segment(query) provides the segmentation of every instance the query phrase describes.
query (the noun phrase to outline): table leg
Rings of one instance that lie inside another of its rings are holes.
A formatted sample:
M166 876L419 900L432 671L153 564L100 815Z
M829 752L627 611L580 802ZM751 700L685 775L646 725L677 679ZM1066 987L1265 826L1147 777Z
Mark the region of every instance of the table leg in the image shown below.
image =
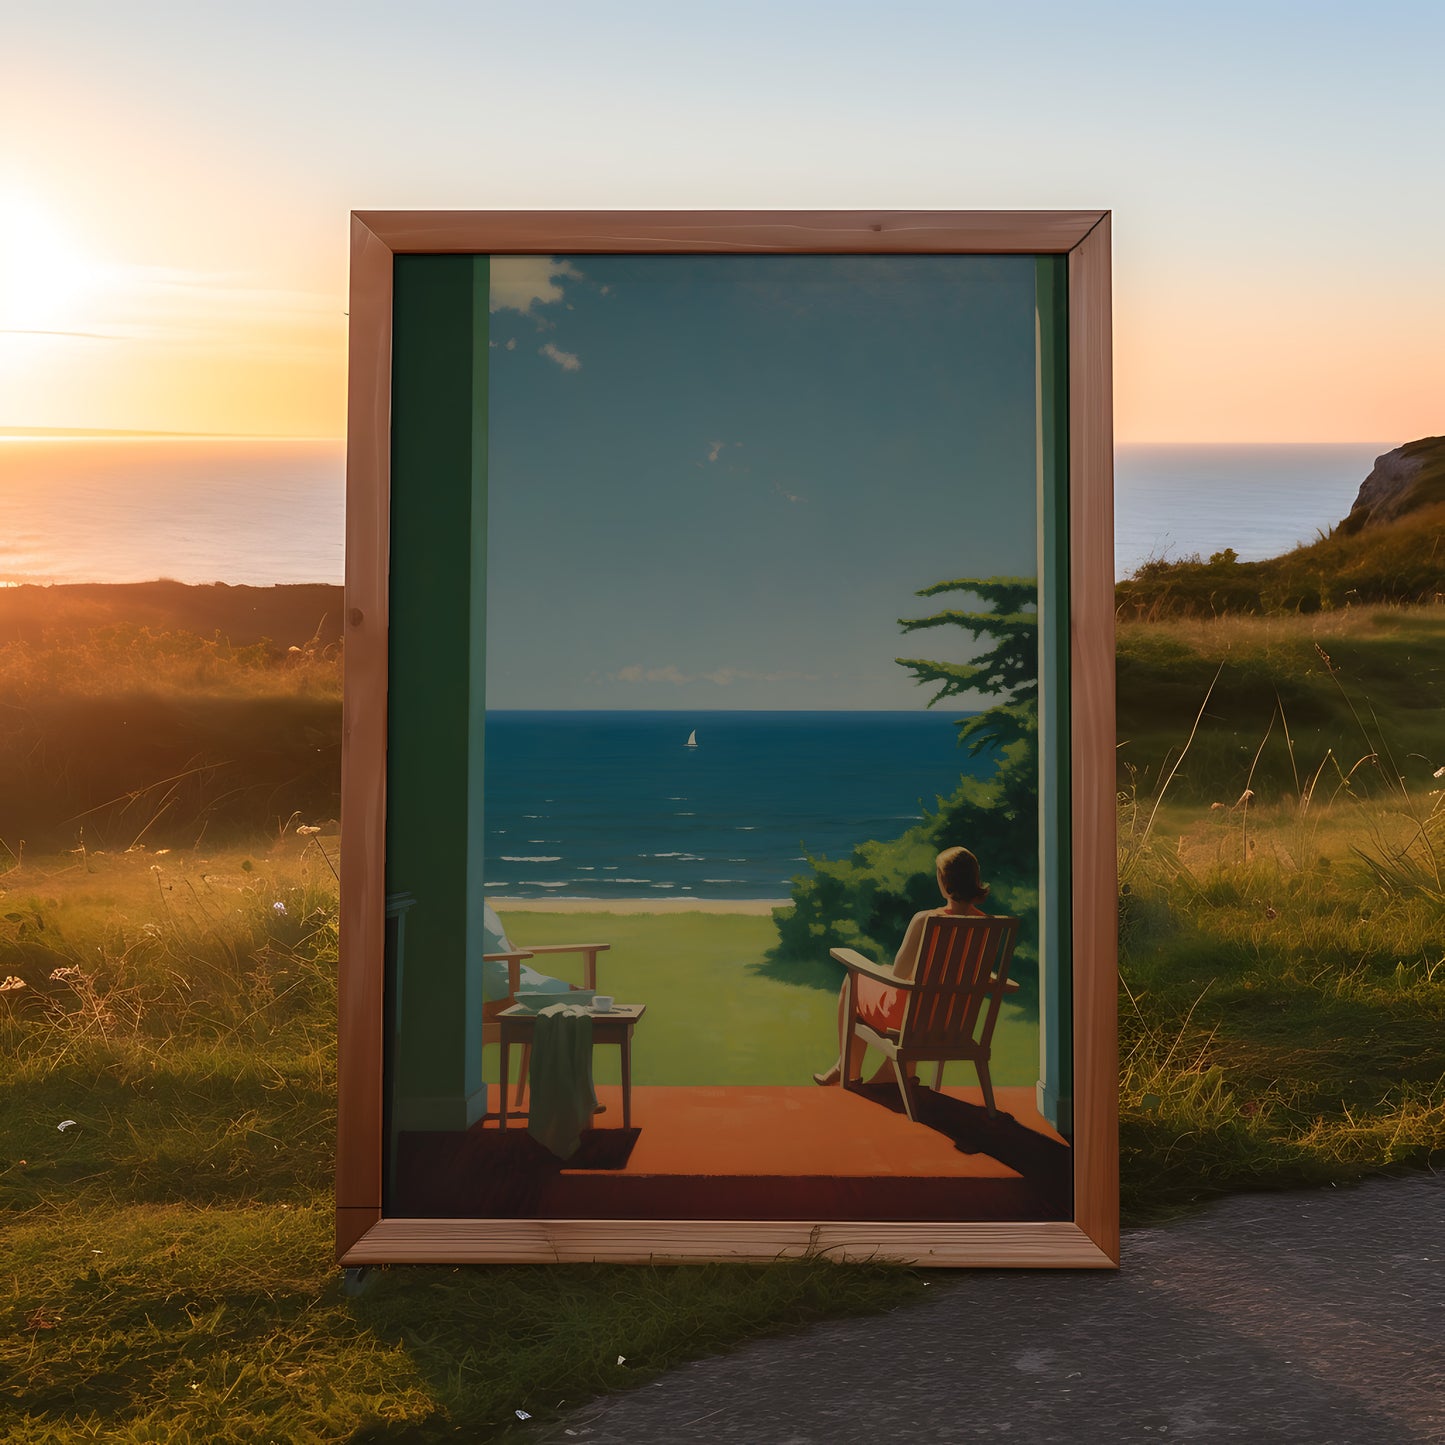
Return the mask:
M621 1073L623 1104L623 1129L631 1128L631 1080L630 1047L632 1028L630 1022L624 1031L621 1043Z
M500 1051L501 1073L499 1105L499 1128L504 1131L507 1126L509 1058L509 1040L507 1032L504 1027L500 1035Z

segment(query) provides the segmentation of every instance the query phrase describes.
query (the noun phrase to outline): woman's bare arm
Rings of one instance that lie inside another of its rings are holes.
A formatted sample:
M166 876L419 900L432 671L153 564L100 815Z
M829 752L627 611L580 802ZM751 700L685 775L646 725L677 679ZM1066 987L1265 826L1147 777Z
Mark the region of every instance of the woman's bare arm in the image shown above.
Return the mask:
M910 921L903 940L894 960L893 970L898 979L906 981L912 979L916 969L925 923L930 914L925 911L916 914Z

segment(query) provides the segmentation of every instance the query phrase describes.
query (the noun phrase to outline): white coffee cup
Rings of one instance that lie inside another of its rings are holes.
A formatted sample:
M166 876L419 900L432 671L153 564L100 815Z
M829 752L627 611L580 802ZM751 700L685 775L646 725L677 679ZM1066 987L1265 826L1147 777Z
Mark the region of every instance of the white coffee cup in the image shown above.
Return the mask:
M593 997L592 1006L594 1011L606 1013L612 1011L614 1000L613 996L605 995L597 995Z

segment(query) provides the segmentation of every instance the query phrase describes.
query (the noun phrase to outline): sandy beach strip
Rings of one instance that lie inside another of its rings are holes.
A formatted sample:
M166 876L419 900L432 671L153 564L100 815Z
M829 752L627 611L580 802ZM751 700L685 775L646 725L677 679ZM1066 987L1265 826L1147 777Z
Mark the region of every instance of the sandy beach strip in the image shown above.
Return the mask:
M661 898L514 898L490 897L486 900L501 914L509 912L642 914L689 912L767 916L776 908L792 906L792 899L708 899L683 897Z

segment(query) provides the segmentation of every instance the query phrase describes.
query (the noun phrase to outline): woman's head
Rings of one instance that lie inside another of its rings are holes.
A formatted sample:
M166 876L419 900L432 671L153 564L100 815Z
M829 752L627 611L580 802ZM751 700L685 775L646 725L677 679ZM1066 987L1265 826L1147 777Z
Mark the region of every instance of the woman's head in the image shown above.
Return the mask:
M937 878L941 892L954 903L981 903L990 893L989 885L981 881L979 863L974 854L964 847L951 847L939 853L936 862Z

